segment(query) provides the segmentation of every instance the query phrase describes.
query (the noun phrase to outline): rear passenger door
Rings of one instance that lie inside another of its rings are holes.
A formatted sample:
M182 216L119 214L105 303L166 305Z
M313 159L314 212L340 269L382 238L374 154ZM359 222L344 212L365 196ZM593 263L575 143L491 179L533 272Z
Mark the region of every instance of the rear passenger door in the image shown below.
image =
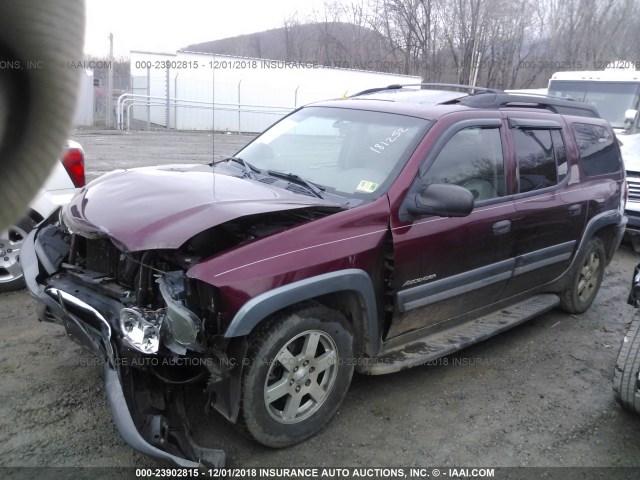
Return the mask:
M516 162L517 185L514 200L516 211L516 235L514 275L505 292L505 296L511 296L554 280L568 268L585 224L588 205L580 182L577 168L571 169L566 146L569 140L557 116L539 114L532 118L520 118L516 115L508 116L513 152Z

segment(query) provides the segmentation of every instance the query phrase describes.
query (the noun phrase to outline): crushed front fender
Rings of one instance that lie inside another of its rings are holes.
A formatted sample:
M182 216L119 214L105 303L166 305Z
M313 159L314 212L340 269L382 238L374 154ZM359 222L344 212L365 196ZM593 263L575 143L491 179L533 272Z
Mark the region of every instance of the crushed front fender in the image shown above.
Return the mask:
M191 468L219 468L225 465L226 455L222 450L204 448L196 444L192 439L186 413L184 388L176 388L166 391L165 410L143 408L136 399L136 391L141 382L137 382L135 369L122 366L118 349L120 345L115 337L118 302L106 298L81 285L75 285L67 279L59 279L48 274L42 267L43 262L39 260L36 246L39 228L35 228L28 236L21 252L21 260L28 290L42 305L39 315L40 320L52 321L65 327L70 337L104 361L105 388L114 422L123 439L133 448L147 455L180 467Z

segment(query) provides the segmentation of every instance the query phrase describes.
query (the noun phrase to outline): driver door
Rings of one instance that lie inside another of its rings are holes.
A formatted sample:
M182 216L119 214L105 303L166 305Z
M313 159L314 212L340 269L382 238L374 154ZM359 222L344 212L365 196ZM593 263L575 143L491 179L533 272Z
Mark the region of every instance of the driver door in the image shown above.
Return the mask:
M441 148L428 154L424 161L424 173L416 180L424 185L434 183L453 183L469 189L475 196L475 206L471 214L463 218L427 217L402 220L399 215L391 219L395 258L393 277L396 313L387 333L387 339L423 328L445 323L463 314L488 305L499 300L514 267L515 206L508 192L507 176L511 170L505 160L507 153L503 146L503 124L499 118L480 121L466 121L455 124L447 130L447 140Z

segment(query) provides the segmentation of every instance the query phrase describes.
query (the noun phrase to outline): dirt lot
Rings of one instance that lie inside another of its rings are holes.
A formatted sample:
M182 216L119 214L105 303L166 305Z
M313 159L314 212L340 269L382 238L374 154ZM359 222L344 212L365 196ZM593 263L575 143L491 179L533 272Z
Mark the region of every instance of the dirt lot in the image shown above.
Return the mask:
M127 168L151 165L179 163L208 163L222 159L232 155L254 137L250 135L218 134L195 132L138 131L132 133L116 131L75 130L70 138L82 144L85 150L87 166L87 180L89 181L103 174L118 168Z
M614 401L611 386L612 367L628 320L634 311L625 303L632 271L639 258L624 244L610 265L595 304L585 315L571 316L556 310L488 341L430 365L383 377L355 376L350 391L337 416L319 435L300 445L284 450L269 450L247 440L214 413L197 427L196 437L202 444L227 450L229 467L269 466L301 467L309 466L640 466L640 417L624 412ZM158 466L154 461L133 451L123 442L112 423L103 387L101 368L66 337L62 327L36 322L36 303L23 291L0 295L0 466ZM206 162L231 154L251 137L182 133L146 132L127 134L81 131L72 136L85 146L90 177L125 166L189 161Z

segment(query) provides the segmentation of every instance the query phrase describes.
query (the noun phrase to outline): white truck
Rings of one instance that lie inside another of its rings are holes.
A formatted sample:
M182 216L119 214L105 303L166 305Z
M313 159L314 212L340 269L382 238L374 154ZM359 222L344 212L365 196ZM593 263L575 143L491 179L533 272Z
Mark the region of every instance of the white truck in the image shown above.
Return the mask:
M582 101L595 105L601 116L610 122L620 141L622 153L625 164L628 188L628 199L626 204L625 213L629 219L626 231L635 251L640 253L640 118L638 114L640 107L640 71L636 70L640 63L622 61L612 62L612 67L601 71L570 71L554 73L549 82L547 95Z

